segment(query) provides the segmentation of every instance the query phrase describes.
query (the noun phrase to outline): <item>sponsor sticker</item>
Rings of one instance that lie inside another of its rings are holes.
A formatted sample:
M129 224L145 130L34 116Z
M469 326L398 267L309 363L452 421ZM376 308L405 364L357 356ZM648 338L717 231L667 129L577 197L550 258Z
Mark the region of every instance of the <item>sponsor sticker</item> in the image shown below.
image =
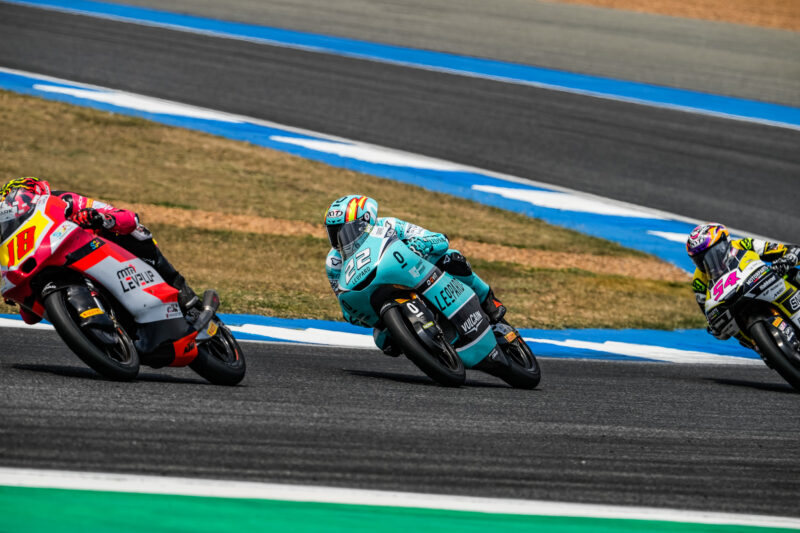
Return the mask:
M784 281L781 279L777 279L776 282L771 285L762 293L761 298L769 301L773 301L779 297L780 295L784 293L786 287Z
M471 333L476 333L479 327L483 321L482 315L480 311L476 311L471 313L461 325L461 329L464 335L468 335Z
M800 308L800 291L795 291L791 298L789 298L785 306L793 313L797 312Z
M132 264L116 273L123 292L128 292L148 285L154 282L155 278L155 273L151 270L147 270L143 272L137 272L134 266Z
M80 317L85 319L94 316L99 315L104 313L101 309L97 308L93 308L80 313Z
M213 321L211 321L206 331L206 332L209 336L213 336L217 333L218 329L218 328L217 324Z
M434 300L440 311L444 311L456 302L457 299L463 294L466 289L466 286L456 279L451 279L449 283L439 291L439 293L434 295Z
M414 278L418 278L422 273L424 269L425 265L422 261L419 261L416 265L409 270L409 272Z

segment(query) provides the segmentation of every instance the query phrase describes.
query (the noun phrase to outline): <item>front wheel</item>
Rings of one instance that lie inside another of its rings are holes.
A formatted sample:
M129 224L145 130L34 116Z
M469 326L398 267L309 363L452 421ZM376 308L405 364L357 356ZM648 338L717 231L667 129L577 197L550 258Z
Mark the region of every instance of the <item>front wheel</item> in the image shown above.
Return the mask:
M453 347L442 338L439 343L439 350L430 350L424 345L420 341L407 325L400 310L396 307L391 307L381 316L391 335L392 339L408 358L429 377L441 385L452 387L458 387L464 384L466 377L466 371L462 361Z
M198 345L198 354L194 361L189 365L192 370L213 384L232 386L241 382L245 375L246 366L242 350L230 331L224 324L218 322L219 331L208 340Z
M505 346L504 351L509 362L506 374L500 377L514 388L533 389L539 384L541 377L541 370L535 356L520 335L514 341Z
M66 300L66 291L60 290L48 295L44 300L47 316L57 332L70 349L86 364L104 377L114 380L132 380L138 375L140 363L138 353L130 337L120 325L115 322L115 329L116 344L110 345L103 344L94 341L82 331L78 324L80 320L73 308Z
M796 389L800 391L800 358L785 341L779 331L770 324L760 321L753 324L750 329L751 338L755 341L764 357L781 376Z
M516 329L503 320L501 322L493 325L493 331L498 344L498 349L502 352L502 356L494 359L488 357L474 367L501 379L513 387L523 389L533 389L539 384L541 377L541 370L535 356Z

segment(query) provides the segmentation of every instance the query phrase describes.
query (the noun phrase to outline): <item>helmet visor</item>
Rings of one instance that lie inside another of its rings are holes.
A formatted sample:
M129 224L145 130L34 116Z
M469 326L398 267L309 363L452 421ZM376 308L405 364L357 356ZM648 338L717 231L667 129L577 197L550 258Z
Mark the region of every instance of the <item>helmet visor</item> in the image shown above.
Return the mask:
M338 225L332 226L327 226L328 234L331 245L338 249L344 260L350 257L364 241L368 235L367 231L371 227L370 223L360 219Z
M702 260L703 268L708 274L710 279L715 280L739 264L730 253L731 247L729 241L725 240L716 244L707 250L702 255Z
M24 189L12 189L0 203L0 243L6 240L12 235L23 225L34 212L33 208L35 207L34 196L31 192Z

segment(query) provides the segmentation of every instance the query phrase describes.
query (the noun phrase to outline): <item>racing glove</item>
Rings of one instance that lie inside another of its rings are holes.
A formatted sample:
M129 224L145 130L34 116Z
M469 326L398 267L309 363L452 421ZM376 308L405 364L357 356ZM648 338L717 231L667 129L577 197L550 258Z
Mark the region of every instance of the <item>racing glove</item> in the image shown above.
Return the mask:
M92 208L85 208L75 213L70 217L72 221L82 227L90 229L104 229L111 230L116 224L116 219L111 215L102 213Z
M407 244L412 251L420 257L425 258L433 254L440 254L445 252L449 245L447 238L443 235L439 234L440 235L432 235L424 237L414 237L408 240Z
M772 269L777 272L782 277L798 264L798 253L800 248L794 247L786 252L783 257L776 260L772 263Z

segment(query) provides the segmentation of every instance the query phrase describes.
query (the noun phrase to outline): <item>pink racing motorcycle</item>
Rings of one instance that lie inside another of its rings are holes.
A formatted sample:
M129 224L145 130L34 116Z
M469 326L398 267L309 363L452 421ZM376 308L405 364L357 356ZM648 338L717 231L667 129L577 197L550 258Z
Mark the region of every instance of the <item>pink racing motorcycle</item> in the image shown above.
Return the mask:
M178 291L166 283L150 265L121 247L70 221L65 216L66 202L49 194L37 195L25 189L13 189L0 204L0 268L2 276L0 292L4 298L49 321L70 349L86 364L105 377L116 380L131 380L137 376L141 364L156 368L167 366L188 366L213 384L236 385L245 376L245 361L240 347L229 330L215 314L220 301L215 290L206 291L200 308L183 313L177 301Z

